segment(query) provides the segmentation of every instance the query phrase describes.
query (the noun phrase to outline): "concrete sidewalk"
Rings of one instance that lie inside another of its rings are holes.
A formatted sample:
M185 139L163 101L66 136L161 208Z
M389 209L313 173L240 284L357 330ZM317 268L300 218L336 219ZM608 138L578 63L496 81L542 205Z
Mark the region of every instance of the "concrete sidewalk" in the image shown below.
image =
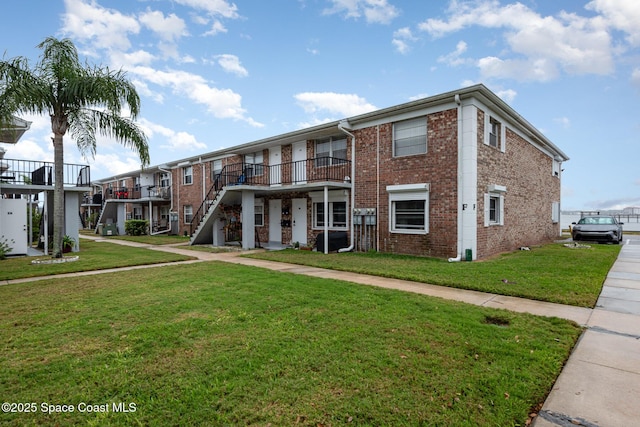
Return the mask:
M640 425L640 240L628 240L606 278L600 297L587 323L588 328L578 342L533 425L539 427L573 426L578 425L593 427L623 427Z
M154 246L111 239L107 241L124 245L147 247L154 250L172 252L194 257L198 260L181 262L189 263L215 260L310 276L343 280L366 285L400 290L464 302L476 305L571 320L587 328L577 344L542 408L532 425L536 427L568 427L578 425L590 427L623 427L640 425L640 239L627 241L607 277L595 309L584 308L452 288L346 272L240 257L239 252L221 253L200 252L173 246ZM98 274L122 269L96 271L54 276L59 277ZM7 281L6 284L44 279L49 277ZM129 267L129 269L154 268L160 265ZM91 238L97 240L105 240L97 236Z

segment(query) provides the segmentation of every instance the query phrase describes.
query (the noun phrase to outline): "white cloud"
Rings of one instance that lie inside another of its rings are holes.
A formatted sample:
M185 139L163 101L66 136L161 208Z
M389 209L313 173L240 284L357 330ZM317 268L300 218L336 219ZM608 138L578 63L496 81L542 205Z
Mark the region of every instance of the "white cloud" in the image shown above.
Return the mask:
M5 159L21 159L33 161L44 161L53 162L53 150L48 151L43 148L42 144L35 141L34 139L23 136L17 144L2 144L2 148L6 149Z
M604 75L612 73L614 68L612 41L602 17L585 18L574 14L562 12L555 16L542 16L520 3L510 4L502 6L497 0L481 0L473 2L461 2L452 0L448 10L449 18L445 20L431 18L419 24L419 29L428 33L436 38L474 26L504 30L503 36L510 50L499 57L490 57L479 59L477 63L484 78L512 78L520 80L548 81L557 77L561 70L568 74L595 74Z
M637 0L593 0L584 7L588 10L592 10L602 14L605 21L608 26L626 33L627 35L626 39L631 45L636 46L640 45L640 9Z
M240 77L244 77L248 76L248 72L240 63L239 59L236 55L226 54L216 55L215 58L218 62L218 64L222 67L224 71L235 74Z
M134 154L127 153L128 150L122 150L122 152L115 154L104 154L96 153L95 159L91 163L91 176L111 176L130 172L141 168L140 159Z
M196 9L201 10L212 16L220 16L225 18L234 19L238 18L239 16L236 5L225 0L174 0L176 3Z
M498 90L495 92L497 96L504 100L505 102L510 103L514 100L517 95L516 91L512 89L505 89L503 90Z
M563 128L567 129L571 127L571 123L569 118L565 117L557 117L559 118L555 118L554 121L555 122L562 126Z
M499 78L509 79L510 78L520 81L534 80L535 81L548 81L557 77L559 73L555 63L543 58L532 60L510 59L504 60L493 56L479 59L477 65L480 71L482 79Z
M262 127L263 125L246 116L246 112L241 105L241 96L229 89L220 89L210 86L202 76L182 71L162 71L147 67L135 67L130 72L135 74L147 81L163 87L169 87L176 93L206 107L208 111L216 117L222 119L229 118L244 121L255 127Z
M305 112L313 114L323 111L333 114L338 114L342 117L348 117L366 113L378 109L364 99L354 94L341 94L330 92L306 92L294 95L294 97Z
M399 10L385 0L330 0L333 6L324 10L323 13L328 15L332 14L343 13L346 18L360 19L363 15L367 23L371 23L388 24L399 15Z
M456 46L456 50L446 55L444 55L438 58L438 62L445 63L451 66L456 66L461 65L468 62L468 60L460 56L467 51L467 43L463 41L459 41Z
M206 143L198 142L193 135L183 131L176 131L143 118L138 122L150 140L156 135L158 135L164 138L166 142L159 145L161 148L165 148L174 151L186 152L188 151L203 150L207 148Z
M202 35L207 36L211 36L215 35L219 33L226 33L227 31L226 27L219 21L218 20L214 20L209 31L206 32Z
M187 34L185 22L180 18L174 14L170 14L165 17L161 11L153 11L149 10L139 15L140 22L153 31L157 36L166 41L174 41Z
M93 0L86 1L80 0L65 0L65 12L62 17L63 21L62 27L65 34L69 34L74 38L86 42L91 41L95 48L110 50L126 50L130 48L129 34L137 34L140 30L140 25L135 17L125 15L118 11L102 7Z
M398 52L402 54L408 53L411 49L410 42L417 40L413 35L409 27L404 27L395 31L393 35L392 43L395 47Z

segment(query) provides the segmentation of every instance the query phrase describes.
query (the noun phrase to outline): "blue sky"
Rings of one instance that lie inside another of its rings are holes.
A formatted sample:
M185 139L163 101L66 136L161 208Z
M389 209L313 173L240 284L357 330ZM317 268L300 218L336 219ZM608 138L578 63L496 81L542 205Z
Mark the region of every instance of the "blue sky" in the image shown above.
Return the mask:
M1 46L5 59L23 55L35 63L40 52L35 46L48 36L72 38L84 59L91 63L126 70L142 97L141 123L149 138L152 165L208 152L436 94L483 82L572 158L564 164L562 205L565 210L621 208L640 204L640 3L636 0L522 0L426 1L404 0L277 0L273 1L179 0L29 0L5 2L0 33ZM22 116L33 121L32 128L16 146L2 144L8 158L53 160L49 118ZM99 140L96 158L89 160L94 180L140 168L136 155L111 140ZM86 163L68 135L65 141L65 162Z

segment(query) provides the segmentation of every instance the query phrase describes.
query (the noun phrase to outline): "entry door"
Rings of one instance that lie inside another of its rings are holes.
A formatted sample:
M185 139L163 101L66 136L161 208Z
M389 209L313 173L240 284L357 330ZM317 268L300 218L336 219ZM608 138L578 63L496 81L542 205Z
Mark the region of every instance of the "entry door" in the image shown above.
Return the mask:
M292 242L298 242L302 245L307 244L307 200L303 198L292 199Z
M295 184L302 184L306 183L307 160L306 141L303 141L292 144L292 148L293 152L292 156L293 162L292 179Z
M273 199L269 201L269 242L273 242L282 243L282 229L281 225L282 205L282 199Z
M281 146L269 148L269 154L270 186L279 186L282 184L281 157Z
M6 253L9 255L26 255L28 250L28 245L27 208L27 199L0 199L0 237L9 244L10 250Z

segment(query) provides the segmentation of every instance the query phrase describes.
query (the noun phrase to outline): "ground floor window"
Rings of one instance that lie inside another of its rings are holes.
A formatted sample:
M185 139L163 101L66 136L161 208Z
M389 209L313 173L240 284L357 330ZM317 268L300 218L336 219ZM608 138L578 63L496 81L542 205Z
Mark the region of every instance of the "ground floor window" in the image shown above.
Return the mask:
M309 193L312 201L312 229L324 229L326 221L326 227L333 230L345 230L349 227L348 213L349 209L348 204L348 192L343 190L333 190L328 192L328 211L325 213L324 196L324 191L318 191Z
M192 205L185 205L183 208L184 218L184 222L187 223L191 223L193 219L193 209Z
M400 201L392 201L392 217L393 223L391 228L395 231L424 231L426 228L426 200L404 200Z
M504 195L507 187L495 185L491 185L489 188L489 192L484 195L484 205L485 203L484 212L484 226L499 225L504 225Z
M141 220L143 219L142 214L142 207L140 206L134 206L133 209L133 219L137 220Z
M328 220L328 227L334 229L347 229L347 221L346 202L328 202L328 215L325 215L324 208L324 202L319 202L317 203L313 203L313 214L314 212L313 225L314 228L324 228L325 224L325 220Z
M255 226L264 226L264 205L262 201L256 201L254 208L254 216Z
M390 231L395 233L412 234L426 234L429 230L429 183L420 183L414 184L387 186L387 190L389 194L389 223Z

